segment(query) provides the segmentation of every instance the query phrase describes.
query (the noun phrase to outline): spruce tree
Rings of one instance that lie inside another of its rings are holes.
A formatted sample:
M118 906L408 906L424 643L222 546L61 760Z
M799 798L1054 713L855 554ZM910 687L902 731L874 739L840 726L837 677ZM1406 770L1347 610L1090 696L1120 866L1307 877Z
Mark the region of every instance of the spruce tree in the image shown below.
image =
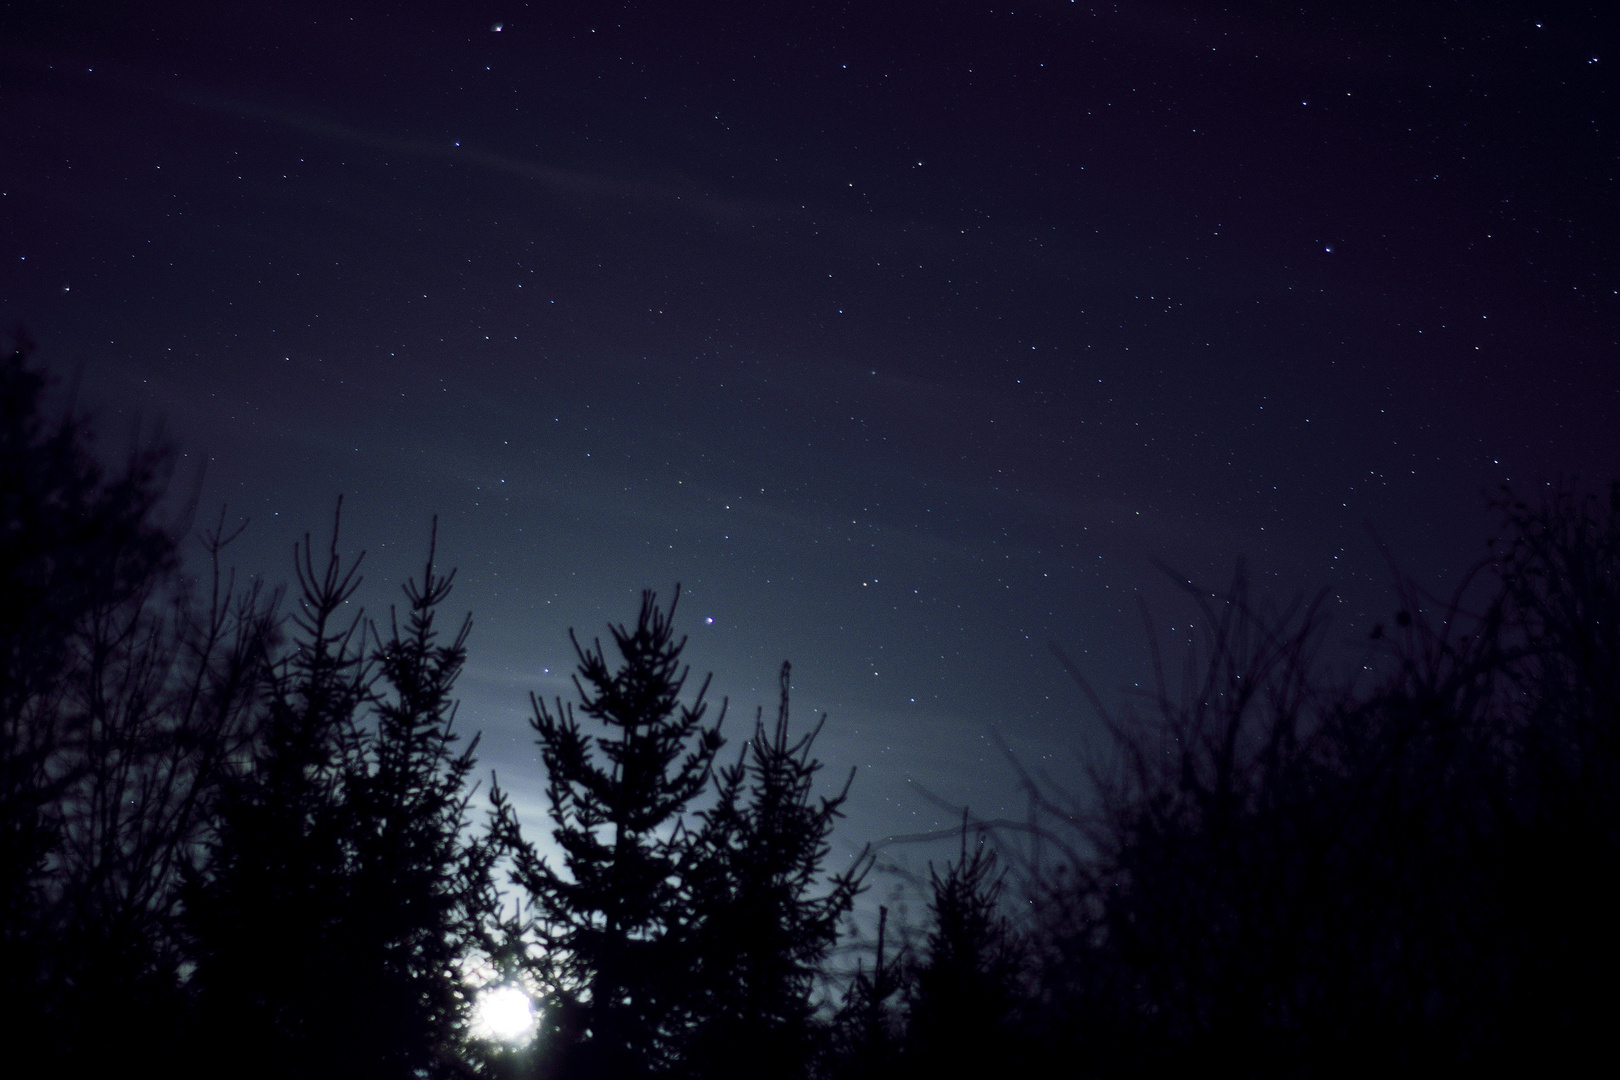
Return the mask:
M836 796L815 798L812 785L822 766L810 753L826 717L795 740L789 734L789 665L784 661L780 676L780 704L775 726L768 730L761 715L735 763L718 773L716 803L702 814L702 825L692 837L685 877L689 898L691 970L702 994L693 1003L687 1073L713 1079L735 1076L802 1076L812 1056L814 1033L812 991L826 953L836 939L839 920L848 913L865 873L864 856L848 871L821 881L831 833L854 773Z
M968 819L964 811L960 855L942 874L930 864L930 912L932 923L923 957L910 976L906 1056L910 1075L983 1075L994 1063L1005 1067L1015 1062L1017 1048L1008 1046L1008 1024L1017 1000L1018 958L1008 924L997 908L1003 879L996 871L998 861L981 831L970 855L968 848Z
M496 852L487 837L468 836L468 809L478 736L457 749L453 687L465 661L470 615L449 640L441 640L434 619L449 594L454 573L439 575L434 566L437 520L422 577L403 584L408 606L404 624L392 614L386 641L373 630L379 693L372 699L371 720L345 748L343 808L351 874L343 939L354 976L367 984L353 987L362 1022L355 1025L367 1044L361 1064L370 1076L444 1075L454 1070L470 1017L470 997L463 978L463 963L483 950L496 903L489 884Z
M645 591L635 628L609 627L620 661L611 668L598 639L588 650L570 633L580 665L574 681L580 697L579 712L607 730L593 737L582 729L572 705L549 707L532 695L533 725L548 777L547 792L555 844L562 849L562 867L552 866L508 824L517 881L528 897L532 932L542 951L535 975L545 990L546 1038L566 1075L626 1079L668 1070L679 1055L672 1025L686 990L680 929L682 920L680 817L690 800L708 784L713 757L721 745L719 724L704 726L706 679L689 705L680 700L689 671L679 663L685 639L674 639L672 624L679 587L667 610L660 608L653 593Z
M344 621L340 614L360 584L356 565L343 570L334 538L324 571L316 572L307 537L296 563L302 592L293 652L276 670L263 731L243 774L224 791L211 861L191 895L201 1032L220 1056L251 1048L232 1068L253 1075L405 1077L457 1074L471 1005L462 977L462 962L482 951L494 906L492 844L465 834L476 738L457 750L452 689L464 661L469 619L449 641L441 641L434 619L454 576L436 573L433 542L422 578L405 583L408 615L391 620L387 640L369 626L376 647L367 655L360 615Z
M337 549L336 522L324 569L316 571L309 537L294 552L300 593L291 652L273 666L268 681L266 715L239 774L222 787L207 865L190 887L187 905L196 967L193 988L198 997L198 1036L206 1059L228 1062L233 1071L252 1076L315 1076L348 1064L353 1049L350 1022L358 995L350 980L346 919L350 882L349 825L343 813L345 744L354 738L355 715L368 698L374 676L365 653L361 615L344 619L345 606L359 587L358 562L345 570Z
M870 973L866 970L864 960L860 962L832 1023L824 1073L840 1080L877 1080L894 1076L898 1065L902 1046L900 1022L892 1001L904 990L908 973L907 952L903 947L896 958L889 956L885 947L889 908L880 905L874 962Z

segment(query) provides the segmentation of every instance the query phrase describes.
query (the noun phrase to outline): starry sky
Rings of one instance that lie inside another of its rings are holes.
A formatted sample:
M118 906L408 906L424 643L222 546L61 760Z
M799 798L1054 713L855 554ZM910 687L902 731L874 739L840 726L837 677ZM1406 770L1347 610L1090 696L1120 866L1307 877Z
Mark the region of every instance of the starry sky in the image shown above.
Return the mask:
M640 589L684 587L678 619L694 669L731 700L733 733L774 700L778 664L793 661L795 715L831 714L819 750L833 772L859 771L840 846L950 823L946 803L1017 815L1021 797L997 742L1061 779L1098 735L1083 698L1050 653L1055 643L1115 702L1148 678L1144 604L1164 641L1185 640L1190 608L1167 574L1220 585L1241 557L1262 600L1327 589L1332 656L1352 657L1392 607L1389 564L1442 592L1485 550L1487 488L1620 475L1620 268L1616 259L1615 27L1600 5L1493 3L542 4L0 4L0 325L23 326L99 420L109 453L159 423L183 446L182 484L201 478L203 515L251 521L232 555L242 570L285 581L295 539L327 528L341 492L345 548L366 551L366 608L381 613L422 557L437 513L442 561L460 567L452 608L475 613L461 717L537 825L541 776L525 724L528 692L569 694L569 626L589 636L633 615Z

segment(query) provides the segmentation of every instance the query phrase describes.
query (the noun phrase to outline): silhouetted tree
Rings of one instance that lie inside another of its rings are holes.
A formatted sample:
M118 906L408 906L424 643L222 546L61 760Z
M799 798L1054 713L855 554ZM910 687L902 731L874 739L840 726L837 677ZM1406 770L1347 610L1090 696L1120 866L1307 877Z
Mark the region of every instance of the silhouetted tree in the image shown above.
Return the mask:
M1052 935L1048 995L1068 1005L1079 995L1083 1015L1049 1017L1049 1031L1058 1040L1083 1031L1095 1045L1088 1056L1108 1069L1176 1053L1202 1056L1220 1069L1287 1052L1287 1031L1273 1030L1273 1016L1298 990L1301 919L1315 917L1312 866L1323 854L1311 831L1317 820L1303 775L1322 706L1313 669L1319 602L1274 615L1251 608L1241 569L1230 590L1212 603L1208 592L1197 592L1206 650L1202 658L1190 655L1179 696L1170 690L1155 651L1157 722L1104 716L1120 750L1119 773L1097 778L1101 815L1087 815L1096 861L1074 868L1080 895L1047 896L1047 911L1077 920Z
M292 654L274 669L267 716L246 768L222 793L211 860L190 896L201 1024L222 1056L249 1045L255 1053L232 1068L263 1075L408 1077L459 1072L471 1004L462 964L483 949L495 900L490 883L496 851L486 840L465 835L476 740L457 752L451 692L464 660L468 621L448 643L438 638L436 610L450 592L450 578L436 574L432 543L424 576L403 586L409 606L403 627L396 616L370 656L365 653L362 617L341 617L360 582L356 565L343 569L335 527L324 569L317 572L307 537L296 553L301 599Z
M906 987L908 968L904 951L897 960L887 954L887 928L889 909L881 905L872 971L867 971L863 958L833 1019L819 1073L842 1080L871 1080L895 1075L904 1041L903 1018L895 1006Z
M349 924L353 822L344 814L346 749L356 737L356 715L369 696L374 675L363 648L361 613L344 618L347 604L359 586L358 565L342 567L335 523L323 570L316 571L309 536L294 551L299 592L291 651L269 673L267 713L241 772L222 787L207 867L194 881L187 904L194 941L200 1034L214 1057L249 1075L304 1076L333 1075L354 1063L353 1017L367 1005L358 1001L346 934L360 929Z
M718 773L716 804L703 812L682 864L688 905L685 913L690 970L699 992L690 996L691 1032L685 1051L687 1072L713 1080L734 1076L801 1076L813 1053L815 1006L811 999L816 976L860 887L866 864L863 856L850 870L821 881L831 833L854 773L835 797L814 798L813 783L822 765L810 752L826 718L795 740L789 735L789 664L781 668L779 713L773 729L767 730L761 714L736 763Z
M73 760L78 725L66 715L73 707L70 687L78 658L77 640L94 611L122 604L174 564L175 539L152 521L170 456L160 450L133 454L125 474L109 481L91 451L84 418L67 411L53 424L43 412L47 375L29 365L31 347L24 338L0 353L0 632L0 902L7 1017L35 1015L42 976L40 946L58 936L50 926L49 863L62 838L67 790L83 774L84 762Z
M341 936L350 968L362 982L350 987L357 1006L352 1041L368 1041L366 1075L408 1077L456 1072L470 1017L471 1000L464 974L467 961L486 951L498 900L490 887L498 850L488 837L470 837L468 807L478 737L455 750L453 687L465 660L470 615L451 639L440 642L434 616L451 591L452 574L435 573L436 522L422 578L403 585L409 608L403 625L392 615L388 639L377 638L373 659L383 692L372 701L373 722L345 747L343 807L351 843L347 921Z
M29 365L26 341L0 354L0 995L0 1032L12 1061L22 1066L31 1051L59 1072L97 1072L113 1061L146 1060L163 1048L180 1015L182 964L177 921L181 878L198 854L206 798L231 750L249 731L261 655L271 630L267 604L254 588L238 595L219 569L219 554L230 538L217 529L211 537L212 588L202 596L176 572L185 516L168 523L159 517L175 452L163 441L136 443L121 469L109 475L93 455L88 419L70 408L52 422L43 413L47 376Z
M80 735L73 748L80 774L67 793L60 845L52 857L53 891L62 917L51 945L53 981L62 991L55 1028L63 1042L59 1060L71 1070L97 1074L118 1062L166 1057L172 1035L185 1026L184 974L189 968L182 917L184 882L201 862L213 794L253 731L265 645L274 638L273 607L254 585L238 596L220 570L221 533L211 537L212 585L206 599L198 600L185 582L158 586L114 610L99 612L87 628L79 710L67 713Z
M1022 1048L1011 1036L1011 1017L1020 1000L1020 956L1008 923L998 907L1003 881L986 833L979 832L971 855L968 850L968 817L964 811L960 856L940 874L930 863L930 927L923 956L910 975L907 989L906 1074L921 1077L949 1075L981 1076L996 1068L1019 1068Z
M1446 807L1466 792L1476 759L1454 738L1462 728L1426 719L1473 706L1473 684L1421 663L1405 665L1412 684L1366 700L1327 687L1313 657L1322 624L1315 604L1273 615L1250 607L1241 572L1225 596L1198 593L1206 652L1189 658L1181 694L1156 681L1157 723L1104 716L1120 750L1118 772L1096 776L1101 812L1078 812L1091 853L1041 898L1047 918L1044 995L1054 1006L1044 1034L1105 1073L1201 1063L1211 1068L1289 1074L1308 1069L1313 1058L1368 1065L1374 1057L1410 1069L1434 1059L1442 1024L1411 1013L1415 1003L1440 1001L1451 988L1434 981L1448 970L1435 907L1467 893L1472 837L1459 831L1440 844Z
M688 671L679 662L685 639L675 640L672 625L679 588L667 611L646 591L635 628L609 627L621 661L611 668L598 641L588 650L571 637L580 663L575 680L582 714L607 728L606 735L588 736L575 719L573 707L558 701L554 712L534 696L532 722L546 769L553 839L563 852L561 872L539 856L508 817L506 839L515 856L515 879L529 899L530 929L541 947L536 976L545 991L546 1038L568 1076L631 1078L668 1070L676 1064L679 1049L673 1029L688 973L683 970L680 814L709 781L711 762L722 743L718 726L704 727L706 680L690 705L680 701Z

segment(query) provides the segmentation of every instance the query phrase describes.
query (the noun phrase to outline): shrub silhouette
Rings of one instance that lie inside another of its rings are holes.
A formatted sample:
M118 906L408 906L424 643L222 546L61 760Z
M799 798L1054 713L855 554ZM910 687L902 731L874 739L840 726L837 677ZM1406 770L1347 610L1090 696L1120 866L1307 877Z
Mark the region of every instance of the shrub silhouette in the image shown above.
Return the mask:
M1197 1066L1278 1075L1462 1065L1483 1073L1576 1059L1598 1049L1600 997L1588 992L1615 960L1615 934L1598 885L1616 864L1614 619L1619 615L1620 513L1562 487L1536 508L1500 500L1506 537L1497 555L1443 603L1403 584L1394 634L1375 629L1371 687L1335 686L1315 661L1322 625L1318 604L1272 614L1251 607L1241 575L1221 599L1197 592L1206 641L1174 696L1160 670L1151 721L1098 708L1119 752L1111 767L1096 768L1091 806L1032 783L1051 830L1072 832L1072 858L1037 870L1042 958L1038 1039L1102 1074Z

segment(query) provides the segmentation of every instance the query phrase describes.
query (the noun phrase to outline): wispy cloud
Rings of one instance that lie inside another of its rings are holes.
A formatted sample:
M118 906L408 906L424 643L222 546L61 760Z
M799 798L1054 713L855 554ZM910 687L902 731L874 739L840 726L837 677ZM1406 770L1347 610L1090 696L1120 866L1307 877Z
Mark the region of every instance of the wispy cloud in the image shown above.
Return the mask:
M557 193L587 198L629 200L699 215L728 226L749 226L803 209L764 201L715 196L690 185L624 179L606 173L582 171L527 160L480 148L466 140L427 139L388 135L278 107L204 93L169 93L172 99L213 113L268 123L331 142L387 154L473 166L494 173L524 178L546 186Z

